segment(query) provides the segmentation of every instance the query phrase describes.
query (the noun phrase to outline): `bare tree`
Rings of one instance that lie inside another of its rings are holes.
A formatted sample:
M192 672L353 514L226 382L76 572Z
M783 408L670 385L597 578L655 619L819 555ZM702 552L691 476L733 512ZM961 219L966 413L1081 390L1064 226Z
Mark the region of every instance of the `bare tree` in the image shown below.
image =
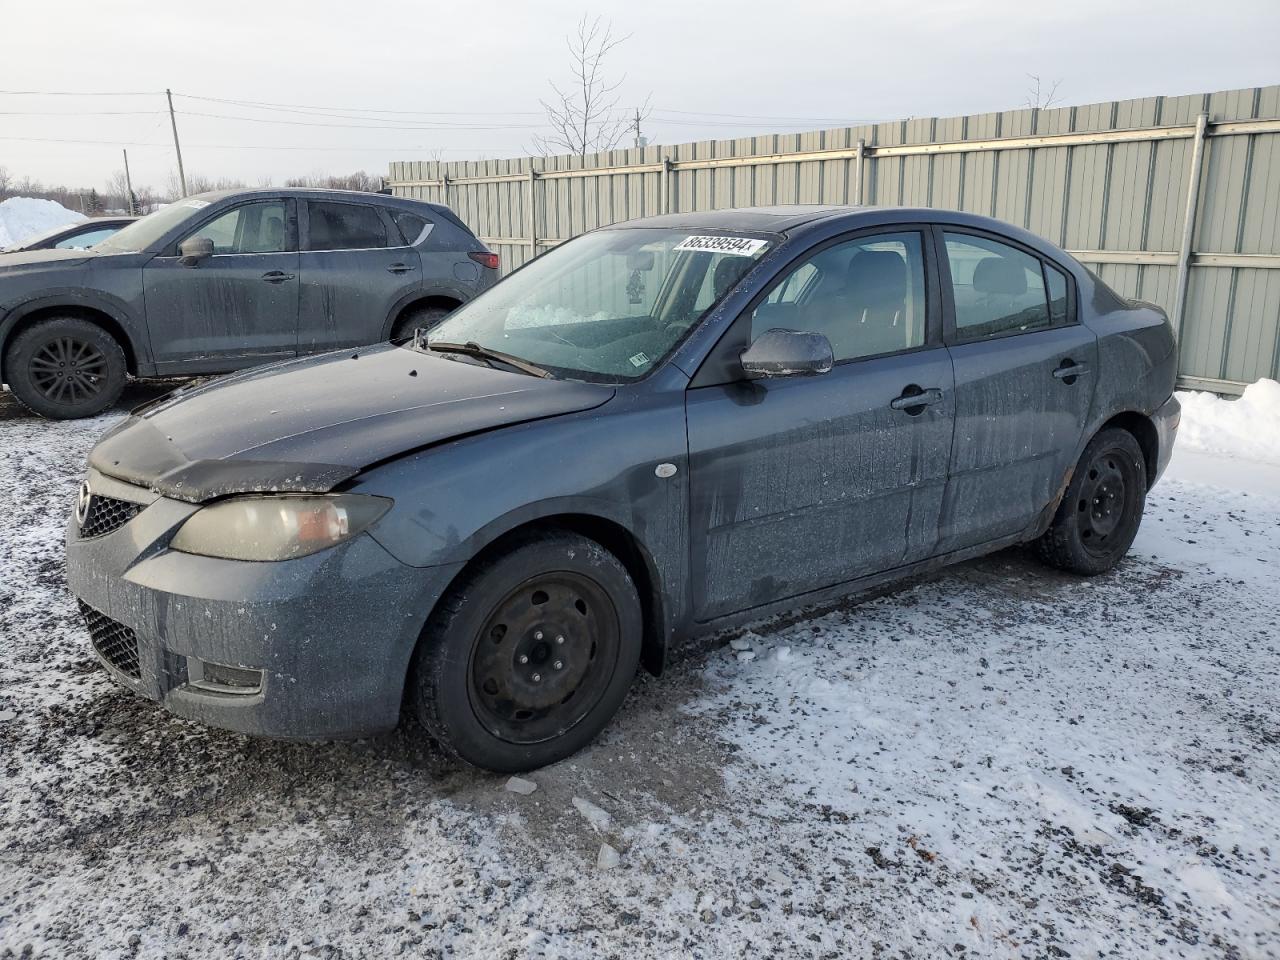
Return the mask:
M1047 109L1061 102L1062 98L1056 95L1063 79L1054 80L1046 89L1042 89L1042 81L1040 76L1027 74L1032 83L1028 88L1025 104L1028 109Z
M572 88L563 89L550 81L555 97L554 102L541 101L552 132L545 136L534 136L534 145L537 151L545 155L557 152L566 152L584 156L588 153L613 149L636 121L617 110L619 99L615 94L625 77L611 83L605 78L604 61L608 54L629 37L615 37L610 23L584 15L574 35L566 37L571 62Z

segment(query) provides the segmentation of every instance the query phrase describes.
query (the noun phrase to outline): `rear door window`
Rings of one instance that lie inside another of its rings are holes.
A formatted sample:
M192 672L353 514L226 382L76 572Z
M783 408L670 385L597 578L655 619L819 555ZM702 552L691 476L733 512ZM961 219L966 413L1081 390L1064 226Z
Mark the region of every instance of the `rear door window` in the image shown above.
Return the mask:
M945 244L950 269L956 332L961 339L979 339L1049 327L1051 320L1041 260L1009 245L974 235L944 232Z
M375 208L365 204L323 201L307 201L309 233L306 249L314 251L372 249L390 246L387 229Z

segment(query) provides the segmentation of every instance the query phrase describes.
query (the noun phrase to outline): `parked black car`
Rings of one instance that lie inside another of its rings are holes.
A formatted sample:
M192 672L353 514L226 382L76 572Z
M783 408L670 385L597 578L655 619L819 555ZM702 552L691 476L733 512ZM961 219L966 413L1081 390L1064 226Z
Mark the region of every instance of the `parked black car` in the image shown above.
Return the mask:
M47 249L87 249L106 239L139 218L131 216L106 216L92 218L51 229L0 249L0 254L4 254Z
M145 377L219 373L270 361L398 337L434 323L494 283L499 261L447 207L381 195L343 191L261 189L203 194L178 201L130 225L88 251L46 250L0 257L0 378L25 405L48 418L92 416L114 403L129 374Z
M1106 571L1127 552L1139 527L1146 494L1169 460L1180 412L1173 391L1178 356L1169 322L1158 308L1122 299L1062 250L1018 228L977 216L932 210L784 207L656 217L598 230L551 250L445 320L423 338L252 370L162 399L118 426L95 447L68 536L68 582L82 605L96 650L119 681L181 715L250 733L303 737L351 736L392 728L409 701L438 741L462 759L497 770L521 770L557 760L586 744L619 708L639 663L659 673L669 649L690 637L791 607L851 593L1020 542L1033 542L1045 561L1086 575Z

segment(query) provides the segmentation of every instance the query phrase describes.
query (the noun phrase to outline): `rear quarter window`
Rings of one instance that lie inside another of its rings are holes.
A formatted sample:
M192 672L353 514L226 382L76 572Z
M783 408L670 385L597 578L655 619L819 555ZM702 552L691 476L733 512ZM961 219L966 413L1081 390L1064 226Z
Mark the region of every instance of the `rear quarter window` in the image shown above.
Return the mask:
M405 245L414 245L428 225L428 221L423 217L407 211L397 210L391 210L391 215L400 233Z

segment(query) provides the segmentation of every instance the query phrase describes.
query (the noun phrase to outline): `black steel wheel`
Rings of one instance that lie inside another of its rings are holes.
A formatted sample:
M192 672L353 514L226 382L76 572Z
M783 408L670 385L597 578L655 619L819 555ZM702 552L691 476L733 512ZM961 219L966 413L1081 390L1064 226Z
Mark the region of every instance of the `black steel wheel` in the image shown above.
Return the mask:
M616 608L602 585L584 576L564 571L536 576L518 586L500 601L482 628L471 653L471 702L485 727L512 744L531 744L543 742L563 734L587 716L605 693L617 663L621 633Z
M515 772L544 766L576 752L592 740L620 707L637 669L642 643L642 615L635 586L624 565L596 541L557 529L521 536L473 564L447 592L424 630L415 658L412 681L418 715L429 732L449 753L473 765L500 772Z
M1048 531L1036 543L1041 560L1057 567L1088 575L1110 570L1130 548L1139 528L1145 504L1147 477L1142 451L1134 437L1127 430L1112 428L1100 432L1085 449Z
M124 354L119 344L102 328L80 318L61 317L44 320L31 326L16 337L6 353L4 366L7 380L18 399L35 412L49 418L66 419L93 416L111 406L119 396L127 378Z

